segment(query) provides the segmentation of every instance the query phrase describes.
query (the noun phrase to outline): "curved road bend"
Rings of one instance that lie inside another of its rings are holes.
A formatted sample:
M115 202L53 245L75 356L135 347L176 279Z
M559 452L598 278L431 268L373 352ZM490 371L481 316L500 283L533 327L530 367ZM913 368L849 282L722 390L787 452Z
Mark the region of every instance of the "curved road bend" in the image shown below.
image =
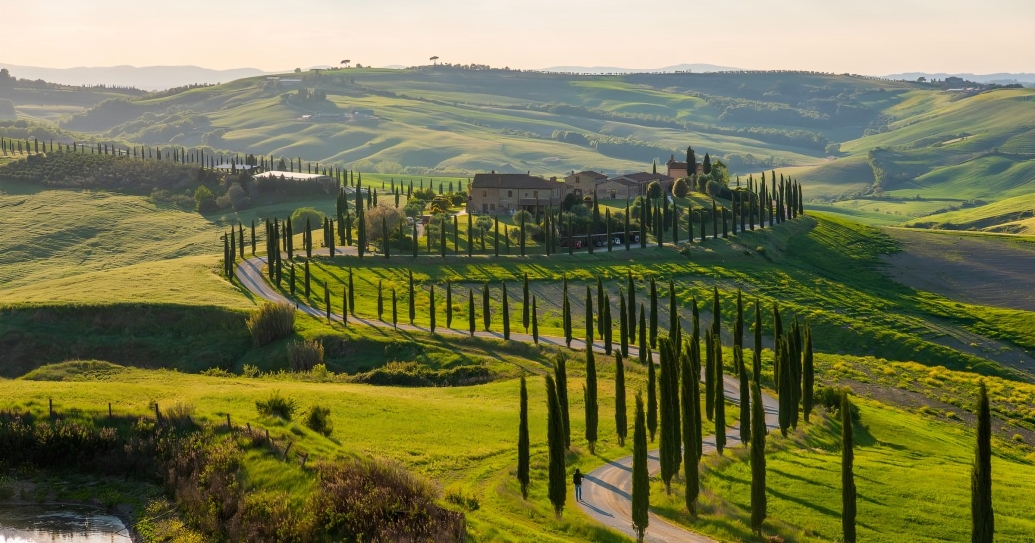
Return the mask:
M583 501L577 503L580 509L597 521L635 539L631 515L632 455L609 462L586 474L583 486ZM246 288L258 297L275 302L293 303L270 286L266 281L262 268L266 263L266 257L253 257L237 264L237 277ZM668 522L652 512L644 540L653 543L686 542L702 543L715 541L709 538ZM771 430L778 429L778 400L763 392L763 402L767 427ZM739 381L731 376L724 375L724 396L735 404L739 402ZM740 445L738 424L726 429L726 447L732 447ZM385 328L393 328L390 323L351 316L347 322ZM648 451L648 471L652 476L661 471L657 450ZM315 317L325 317L326 312L304 304L295 304L298 310ZM715 453L715 436L705 436L703 449L705 454ZM540 336L540 343L564 347L564 338ZM511 340L529 343L534 342L530 334L511 333ZM428 332L428 328L400 323L397 328L402 330ZM502 339L502 333L477 331L475 337ZM437 328L436 333L460 335L470 335L460 330ZM572 349L585 349L585 341L573 338ZM630 346L630 358L638 354L638 348ZM603 353L602 345L594 343L592 348ZM332 319L341 321L343 317L332 313ZM328 254L327 249L320 249L317 253ZM335 254L347 254L339 248Z

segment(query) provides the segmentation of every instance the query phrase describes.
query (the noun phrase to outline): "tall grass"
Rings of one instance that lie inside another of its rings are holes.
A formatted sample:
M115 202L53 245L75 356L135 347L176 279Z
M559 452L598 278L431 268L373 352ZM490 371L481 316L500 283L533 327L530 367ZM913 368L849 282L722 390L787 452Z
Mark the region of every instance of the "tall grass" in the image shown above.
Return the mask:
M287 349L290 366L294 371L310 371L315 367L323 364L324 354L324 349L322 343L318 340L304 340L290 343Z
M295 311L293 307L285 303L265 303L253 312L246 322L255 346L262 346L278 339L294 333L294 317Z

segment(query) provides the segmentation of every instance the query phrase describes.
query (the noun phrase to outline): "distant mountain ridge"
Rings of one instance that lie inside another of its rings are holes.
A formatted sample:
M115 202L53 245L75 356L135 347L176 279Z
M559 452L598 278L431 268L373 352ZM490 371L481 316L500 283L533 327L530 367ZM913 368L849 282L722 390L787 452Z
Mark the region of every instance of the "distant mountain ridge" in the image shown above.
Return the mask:
M583 66L558 66L543 68L542 71L550 72L569 73L608 74L614 74L619 73L623 74L638 73L669 72L688 72L686 71L700 72L740 71L741 68L730 67L701 63L696 63L692 64L682 64L658 68L648 69L629 68L600 66L589 67Z
M103 85L133 87L145 90L161 90L193 84L207 84L224 83L243 78L263 75L268 72L253 68L246 68L219 70L190 66L159 66L137 67L125 65L120 66L104 67L48 68L15 65L0 63L0 69L8 69L13 77L33 80L42 79L49 82L71 85Z

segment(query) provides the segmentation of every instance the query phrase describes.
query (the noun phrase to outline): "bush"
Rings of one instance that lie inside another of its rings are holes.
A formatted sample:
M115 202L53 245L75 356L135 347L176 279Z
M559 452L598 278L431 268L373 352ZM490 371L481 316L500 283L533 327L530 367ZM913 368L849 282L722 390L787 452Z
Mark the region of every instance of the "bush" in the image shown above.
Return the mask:
M322 228L322 226L325 216L323 213L311 207L298 208L292 213L291 217L293 232L298 233L304 231L307 219L309 220L311 228L316 229Z
M297 410L297 403L292 399L282 397L278 391L274 391L266 400L256 400L256 408L259 414L265 416L274 416L279 417L285 420L291 420L294 414Z
M332 433L333 427L330 417L330 409L319 406L313 406L310 410L304 422L306 426L314 431L328 437Z
M253 312L249 317L246 324L251 335L255 346L262 346L282 337L288 336L294 332L294 323L295 309L288 303L265 303Z
M216 201L216 199L211 190L204 186L200 186L194 191L195 211L202 213L213 211L218 208Z
M689 183L686 178L680 178L674 183L673 188L673 193L675 197L680 198L685 198L689 192Z
M427 482L414 476L395 464L369 460L348 460L331 463L321 463L318 467L318 482L314 496L308 505L317 515L316 522L339 540L388 541L461 541L464 536L464 514L446 510L436 504L436 494Z
M289 344L287 349L289 362L291 367L294 371L311 371L315 366L323 364L324 350L322 344L317 340L307 341L303 340Z

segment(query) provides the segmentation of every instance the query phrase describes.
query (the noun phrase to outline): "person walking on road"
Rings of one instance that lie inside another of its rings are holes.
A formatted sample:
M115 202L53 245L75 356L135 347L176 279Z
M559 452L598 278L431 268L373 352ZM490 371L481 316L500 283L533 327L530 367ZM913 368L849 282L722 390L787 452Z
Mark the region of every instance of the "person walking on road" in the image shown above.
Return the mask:
M575 496L577 501L582 501L582 492L581 487L583 476L577 467L573 476L573 482L575 490Z

